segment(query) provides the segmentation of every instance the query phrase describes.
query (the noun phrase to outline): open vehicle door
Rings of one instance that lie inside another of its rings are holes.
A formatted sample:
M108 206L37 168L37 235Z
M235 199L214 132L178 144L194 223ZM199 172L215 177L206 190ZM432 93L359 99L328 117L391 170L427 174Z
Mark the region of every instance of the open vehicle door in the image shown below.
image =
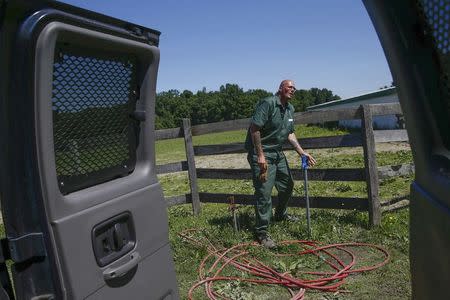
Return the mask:
M389 63L406 121L406 125L415 163L415 180L411 186L410 209L410 257L413 299L449 299L448 287L450 279L450 107L450 0L387 1L365 0L365 4L374 24Z
M0 277L3 288L0 292L0 299L128 299L179 299L172 257L168 239L168 224L165 201L155 173L154 144L154 112L157 72L159 60L159 32L112 18L53 1L0 0L0 137L2 144L0 148L1 203L6 236L2 243L3 263L0 267ZM4 262L8 258L12 260L13 291Z

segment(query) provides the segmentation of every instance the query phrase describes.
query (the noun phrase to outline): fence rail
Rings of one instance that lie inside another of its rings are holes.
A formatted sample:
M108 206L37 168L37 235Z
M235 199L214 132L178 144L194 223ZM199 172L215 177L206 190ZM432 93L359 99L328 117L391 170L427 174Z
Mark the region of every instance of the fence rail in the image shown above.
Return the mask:
M322 137L304 138L298 139L303 149L341 148L339 147L358 147L363 146L363 140L360 134L346 134L346 135ZM196 156L209 155L227 154L238 153L243 153L247 151L244 148L244 143L230 143L228 144L206 145L198 146L194 146L194 152ZM403 130L380 130L374 131L375 142L377 143L407 141L408 139L406 130L402 129ZM285 150L290 150L294 148L290 144L286 144L283 148Z
M377 167L375 152L375 143L394 142L400 142L409 141L405 130L373 130L373 116L397 114L402 114L399 104L362 105L358 108L348 108L331 111L312 111L296 113L294 117L295 124L314 124L340 120L361 119L362 127L361 133L356 133L337 136L304 138L298 140L304 149L312 149L350 147L363 147L365 168L331 169L309 169L308 174L308 179L314 181L366 181L368 193L367 198L335 197L310 197L311 207L317 208L354 209L368 211L370 226L376 226L380 224L382 210L379 199L379 179L399 175L408 174L414 171L414 165ZM217 203L229 203L229 197L233 196L236 204L253 205L254 201L253 195L245 194L199 193L197 179L251 179L251 169L195 168L195 157L200 156L239 153L245 153L244 143L232 143L228 144L193 146L192 141L192 136L238 130L247 129L251 119L242 119L191 126L189 119L183 119L183 127L156 131L156 140L179 138L184 137L186 152L186 160L157 166L157 174L164 174L183 171L188 171L191 193L172 197L166 198L168 206L188 203L192 203L194 214L200 214L200 202ZM289 205L293 207L305 207L305 201L304 197L293 196ZM291 169L294 180L303 180L303 172L299 169ZM291 145L285 144L284 149L292 149ZM277 197L273 197L274 205L278 201Z
M331 111L315 111L299 112L294 114L294 120L295 124L315 124L334 121L357 119L361 119L361 113L360 108L344 108ZM197 125L191 126L192 135L194 136L212 133L247 129L250 123L250 118L234 120ZM397 114L402 114L402 112L399 104L372 104L370 105L373 116ZM156 140L183 138L183 130L181 126L176 128L156 130Z
M313 181L365 181L364 169L340 169L308 169L308 180ZM252 174L250 169L239 169L205 168L197 168L197 178L208 179L252 179ZM294 180L304 180L303 172L301 169L290 169Z

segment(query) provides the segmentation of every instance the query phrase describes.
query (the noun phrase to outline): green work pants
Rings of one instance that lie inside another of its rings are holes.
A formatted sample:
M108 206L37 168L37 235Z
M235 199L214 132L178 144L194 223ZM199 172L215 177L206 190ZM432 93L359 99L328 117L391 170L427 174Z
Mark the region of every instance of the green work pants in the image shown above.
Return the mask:
M294 184L286 158L282 151L266 151L265 156L268 167L267 180L263 183L259 178L260 168L257 162L257 156L250 152L247 158L251 168L252 172L253 185L255 190L255 197L256 203L255 207L256 221L255 229L257 237L267 234L269 224L272 217L272 201L271 196L274 185L278 192L278 204L275 210L275 219L283 219L287 214L287 207L288 201L291 197Z

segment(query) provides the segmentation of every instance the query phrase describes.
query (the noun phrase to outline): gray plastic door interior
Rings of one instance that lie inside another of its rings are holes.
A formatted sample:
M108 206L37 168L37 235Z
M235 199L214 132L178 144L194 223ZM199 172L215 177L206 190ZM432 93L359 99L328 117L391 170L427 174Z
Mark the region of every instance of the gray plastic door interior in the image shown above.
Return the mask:
M46 214L51 229L50 234L64 296L68 299L178 299L177 285L168 237L168 220L162 190L155 175L154 148L154 107L159 51L157 47L130 39L76 26L60 21L48 22L40 31L36 42L35 62L35 120L38 166Z
M387 57L398 92L405 118L415 164L415 180L411 186L410 207L410 255L412 290L413 299L449 299L448 285L450 281L450 113L450 0L385 1L365 0L365 4L374 24Z

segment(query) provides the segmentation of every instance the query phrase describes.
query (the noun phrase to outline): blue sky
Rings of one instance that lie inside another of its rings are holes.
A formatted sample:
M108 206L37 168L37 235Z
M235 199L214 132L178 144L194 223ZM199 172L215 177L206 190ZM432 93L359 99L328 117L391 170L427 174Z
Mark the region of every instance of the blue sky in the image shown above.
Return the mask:
M65 0L64 2L95 11L161 31L160 44L161 57L157 88L157 92L172 89L197 91L204 87L208 90L218 90L221 84L236 83L245 90L261 88L270 91L275 91L281 79L289 78L295 81L298 89L308 89L314 87L327 88L343 98L349 97L376 90L383 86L391 84L392 78L382 49L367 13L361 1L353 0L289 0L285 1L253 0L167 0L163 1L143 0Z

